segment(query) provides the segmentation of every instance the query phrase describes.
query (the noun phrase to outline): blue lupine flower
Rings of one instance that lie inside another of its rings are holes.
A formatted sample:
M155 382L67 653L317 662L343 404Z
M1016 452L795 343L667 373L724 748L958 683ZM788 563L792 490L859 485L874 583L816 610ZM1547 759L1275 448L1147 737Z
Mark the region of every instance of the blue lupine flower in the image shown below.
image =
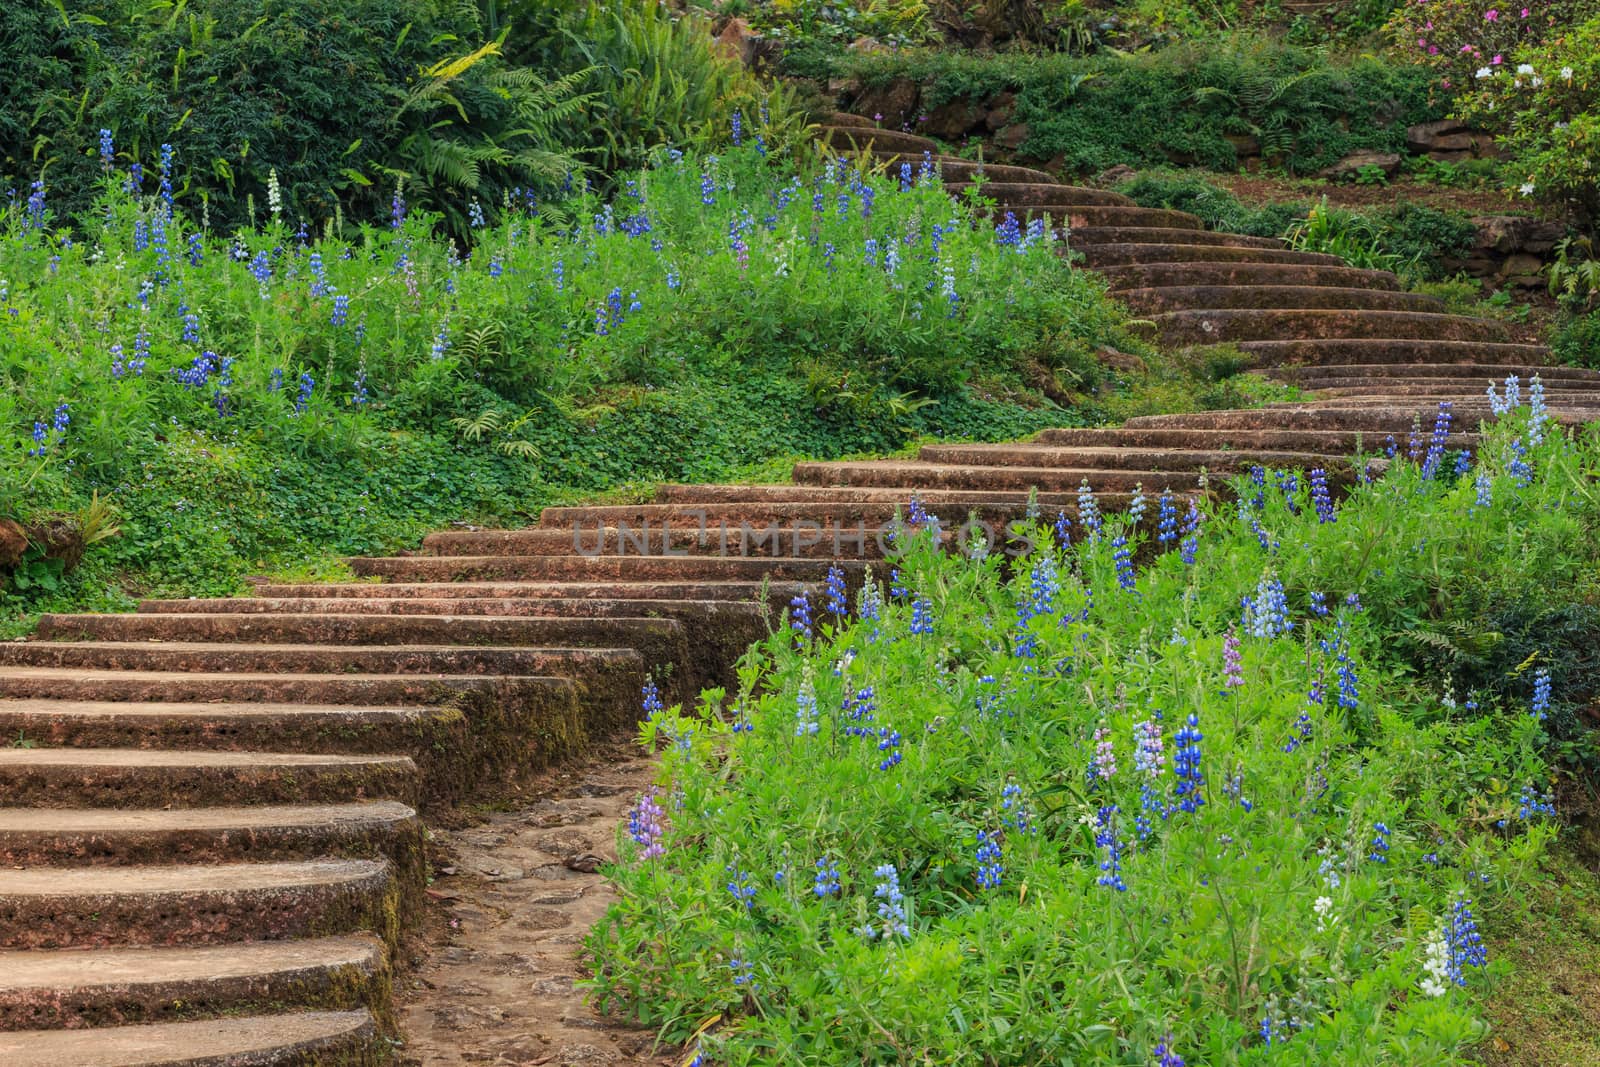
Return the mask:
M1177 537L1177 509L1171 492L1163 491L1158 500L1157 540L1165 550Z
M1422 466L1422 474L1424 478L1431 478L1436 475L1443 456L1452 421L1451 402L1447 400L1439 402L1434 426Z
M1103 525L1103 521L1093 491L1086 478L1083 478L1077 491L1078 515L1079 524L1088 532L1091 544L1095 541Z
M755 988L753 966L749 961L738 957L731 957L728 962L728 967L732 974L732 980L735 987L746 986Z
M1540 667L1535 670L1533 694L1530 709L1537 721L1544 722L1547 718L1550 704L1551 688L1551 678L1549 669L1545 667Z
M1152 1051L1153 1067L1186 1067L1184 1059L1176 1053L1173 1035L1169 1033L1160 1040Z
M879 900L877 912L882 928L874 928L868 924L856 932L869 939L880 937L887 939L894 936L909 937L908 918L896 868L891 864L882 864L872 872L879 880L874 889L874 899Z
M1268 1014L1264 1015L1260 1022L1259 1032L1264 1044L1268 1046L1287 1041L1290 1036L1290 1032L1286 1024L1280 1019L1276 1017L1273 1011L1269 1010Z
M726 888L737 904L741 905L748 911L753 909L753 898L756 894L756 888L752 883L749 875L741 870L734 864L730 863L725 869L730 876L730 880L726 884Z
M664 706L653 678L647 677L641 689L642 707L646 721L653 719L656 714L664 710Z
M302 372L299 378L299 388L293 404L292 415L298 416L304 413L312 397L315 386L315 380L309 372Z
M173 374L187 389L194 390L202 388L208 383L217 363L217 358L214 352L205 351L195 357L189 367L184 369L174 369Z
M1529 821L1538 816L1552 816L1556 814L1552 795L1548 792L1541 793L1531 785L1524 785L1519 796L1519 809L1518 818L1524 821Z
M803 676L796 698L796 723L795 736L814 736L820 731L818 704L810 674L808 669Z
M1031 817L1023 802L1021 787L1013 783L1005 786L1002 791L1001 798L1002 821L1005 826L1021 834L1028 834L1032 828Z
M441 321L430 349L430 360L435 361L442 360L450 345L450 339L448 319Z
M1063 510L1059 510L1058 515L1052 527L1057 545L1064 549L1069 546L1071 541L1070 534L1071 521Z
M716 183L712 174L709 170L702 173L701 188L701 202L707 206L714 206L716 202Z
M272 273L271 264L266 252L262 251L256 253L250 262L249 271L258 283L264 298Z
M891 769L902 761L902 753L900 748L903 735L889 727L881 727L876 731L879 739L877 750L886 754L877 766L880 771L887 771Z
M103 168L109 170L113 165L115 156L112 131L103 127L99 132L99 152Z
M1113 558L1118 584L1125 591L1136 592L1136 581L1134 569L1131 558L1131 551L1125 538L1119 535L1112 541L1113 551Z
M486 221L483 209L477 198L470 202L468 211L469 219L469 228L475 229L482 228L486 225Z
M334 327L341 327L346 324L349 305L349 296L342 294L334 296L330 322Z
M1309 595L1309 608L1312 614L1321 617L1329 614L1329 610L1326 605L1326 598L1324 593L1317 591L1312 591Z
M737 109L732 112L731 119L731 140L733 145L738 146L742 144L742 119L741 112Z
M861 201L861 217L869 220L872 214L876 191L874 187L870 186L865 186L860 189Z
M1321 525L1337 522L1337 515L1328 486L1325 469L1319 467L1312 469L1309 473L1311 497Z
M108 350L111 357L111 372L114 379L121 379L126 371L126 367L123 360L124 347L119 343L113 343Z
M806 592L801 592L791 599L790 627L797 635L797 640L809 640L813 635L811 610Z
M978 864L976 878L979 889L990 889L997 888L1002 884L1003 873L1001 843L999 837L981 829L977 834L976 860Z
M1147 505L1146 499L1143 493L1142 482L1136 484L1133 497L1128 510L1127 515L1130 526L1137 526L1146 511Z
M1369 859L1374 862L1384 864L1388 863L1389 840L1391 832L1385 823L1380 821L1374 824L1374 836L1370 845Z
M910 631L912 635L932 634L933 626L932 603L927 599L919 595L913 598Z
M1530 447L1537 447L1543 440L1545 424L1549 417L1545 402L1544 387L1540 378L1537 374L1532 378L1529 399L1530 411L1527 434L1527 442Z
M1015 214L1010 211L1006 211L1001 222L995 229L995 237L996 243L1002 246L1013 247L1019 246L1022 239L1021 228Z
M841 887L837 866L831 858L825 856L816 860L816 871L812 890L814 895L821 898L839 894Z
M204 247L202 235L197 231L190 233L187 239L188 255L190 266L199 267L204 263Z
M309 295L314 298L328 294L331 290L327 280L326 269L320 252L313 250L308 258L308 267L312 280L309 290Z
M1288 605L1285 591L1281 581L1269 570L1259 580L1255 597L1243 597L1243 627L1253 636L1260 638L1272 638L1292 631L1294 623L1288 617Z
M403 194L403 183L397 183L396 188L391 200L391 227L395 230L401 229L407 218L407 206Z
M165 206L165 214L170 216L173 202L172 170L173 156L173 147L169 144L162 144L159 148L159 195Z
M1198 727L1197 713L1190 712L1185 723L1174 736L1176 746L1173 757L1174 772L1177 779L1176 795L1179 799L1178 806L1183 811L1192 813L1198 810L1205 802L1201 792L1204 782L1204 775L1200 764L1201 754L1200 743L1204 738Z
M1471 909L1471 899L1459 895L1452 905L1449 919L1445 931L1445 941L1450 953L1450 965L1447 976L1458 986L1466 986L1463 967L1484 967L1487 963L1487 954Z
M269 392L276 394L282 390L283 380L283 367L274 367L269 376Z
M836 562L830 565L825 582L825 608L837 618L842 618L848 611L848 606L844 574L839 564Z
M353 406L360 407L368 403L370 399L368 388L367 370L363 367L357 370L352 387L350 402Z
M1095 817L1095 845L1106 850L1105 858L1098 864L1102 874L1096 878L1096 885L1112 888L1118 892L1125 892L1127 887L1121 876L1121 861L1123 846L1115 831L1115 817L1119 809L1114 805L1106 805L1099 808Z
M199 315L193 312L187 312L183 317L182 340L187 343L198 344L200 340L199 327Z

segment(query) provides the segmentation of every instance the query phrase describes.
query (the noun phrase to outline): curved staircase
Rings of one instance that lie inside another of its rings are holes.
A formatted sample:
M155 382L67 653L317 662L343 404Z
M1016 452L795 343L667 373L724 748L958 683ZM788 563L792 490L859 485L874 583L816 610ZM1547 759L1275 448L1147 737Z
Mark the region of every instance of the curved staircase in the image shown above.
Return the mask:
M1439 400L1451 400L1461 426L1450 445L1472 448L1489 377L1540 374L1553 416L1569 423L1600 418L1600 373L1544 365L1545 349L1515 342L1498 323L1450 315L1381 272L1355 270L1328 256L1289 251L1276 241L1207 232L1192 215L1141 208L1115 193L1058 184L1041 171L940 157L933 143L843 115L822 134L834 147L888 161L931 159L955 189L980 178L1001 211L1045 215L1070 228L1069 246L1170 343L1235 341L1269 375L1318 392L1307 404L1131 419L1120 428L1047 430L1026 443L927 445L915 461L798 463L791 486L661 486L651 504L550 508L530 530L437 532L414 555L353 561L362 583L260 585L249 598L145 601L135 615L45 617L32 640L0 646L0 758L0 1062L10 1067L127 1067L160 1064L370 1064L386 1060L394 1034L389 957L420 902L425 876L421 819L573 753L588 735L631 725L647 670L670 703L727 678L735 657L765 630L764 611L819 583L835 559L855 577L884 550L875 534L914 493L931 509L979 518L997 532L1031 506L1075 514L1078 486L1091 482L1103 509L1125 505L1133 492L1193 492L1199 475L1263 466L1344 468L1357 444L1404 436Z

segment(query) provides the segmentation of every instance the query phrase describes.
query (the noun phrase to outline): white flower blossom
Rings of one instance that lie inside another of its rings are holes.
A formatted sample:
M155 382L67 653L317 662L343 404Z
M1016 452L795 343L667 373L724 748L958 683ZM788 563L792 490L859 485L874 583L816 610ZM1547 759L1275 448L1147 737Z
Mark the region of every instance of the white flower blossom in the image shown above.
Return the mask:
M1533 194L1535 190L1535 185L1531 182L1524 182L1519 187L1519 193L1523 196L1528 196Z
M1424 948L1424 967L1425 975L1419 984L1421 992L1428 997L1443 997L1448 990L1449 982L1450 951L1442 932L1437 926L1430 934Z
M1573 68L1569 66L1566 66L1561 69L1560 74L1562 80L1570 82L1572 80L1574 73Z
M1490 67L1485 66L1478 69L1475 73L1474 77L1480 80L1492 77L1494 73Z
M1530 64L1525 63L1517 65L1516 73L1520 75L1532 75L1534 72L1534 67Z

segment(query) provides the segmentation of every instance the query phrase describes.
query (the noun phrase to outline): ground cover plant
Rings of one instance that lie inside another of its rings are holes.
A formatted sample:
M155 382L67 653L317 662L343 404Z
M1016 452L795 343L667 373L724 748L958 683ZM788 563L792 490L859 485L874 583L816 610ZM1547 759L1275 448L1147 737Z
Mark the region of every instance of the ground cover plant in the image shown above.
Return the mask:
M851 600L838 574L816 602L801 596L741 665L738 693L707 692L696 709L667 709L647 690L643 744L660 752L658 783L637 804L610 872L622 899L590 935L595 999L693 1045L701 1063L1461 1064L1486 1034L1483 1002L1505 968L1487 952L1484 931L1525 918L1522 901L1555 837L1552 763L1583 747L1576 709L1594 689L1541 623L1504 642L1520 659L1495 659L1488 620L1569 605L1593 594L1599 436L1573 437L1549 424L1540 386L1510 381L1493 399L1510 413L1473 456L1445 451L1448 407L1435 428L1357 460L1349 495L1336 502L1329 488L1349 471L1256 471L1235 481L1235 502L1148 498L1129 515L1100 515L1086 485L1077 522L1041 513L1019 559L969 536L948 555L932 548L940 520L912 502L898 556ZM1454 660L1444 633L1481 655Z
M140 174L104 136L102 193L79 222L57 218L44 182L0 216L0 516L38 525L99 500L120 514L121 537L104 540L88 557L132 587L198 593L235 589L242 574L294 560L393 547L446 520L513 521L554 499L664 479L719 479L780 456L890 452L919 435L1007 438L1083 417L1052 406L1029 381L1092 382L1098 344L1139 351L1095 277L1070 268L1046 225L994 224L946 194L924 165L869 175L841 161L770 154L759 116L737 116L728 151L703 157L660 149L655 167L622 178L614 201L575 187L559 202L518 191L496 203L466 202L467 243L437 236L435 215L410 209L402 186L383 226L331 221L315 230L292 218L269 188L257 226L214 232L173 205L180 146L160 147ZM56 589L60 567L36 558L21 578L30 598Z

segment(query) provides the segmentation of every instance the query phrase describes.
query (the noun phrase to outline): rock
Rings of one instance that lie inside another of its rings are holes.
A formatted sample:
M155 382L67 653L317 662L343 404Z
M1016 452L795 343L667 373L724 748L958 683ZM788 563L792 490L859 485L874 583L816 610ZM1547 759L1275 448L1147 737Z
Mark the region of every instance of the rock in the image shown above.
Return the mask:
M991 133L997 131L1010 123L1014 114L1016 94L1008 90L997 95L990 103L989 109L984 117L984 125Z
M1138 172L1131 166L1124 164L1119 164L1097 174L1090 180L1092 185L1099 187L1111 187L1130 180L1136 177Z
M915 119L920 93L919 86L909 78L900 77L882 85L868 86L860 92L849 111L869 117L886 129L897 129Z
M748 67L753 64L761 38L744 18L736 17L730 20L716 39L715 48L719 53Z
M9 569L19 564L30 543L29 538L21 526L13 520L5 519L0 521L0 569Z
M1015 151L1026 141L1032 131L1028 123L1015 123L999 130L996 134L994 139L997 146L1008 150Z
M862 36L851 42L847 47L847 51L859 54L883 54L892 51L881 42L871 36Z
M1224 139L1230 143L1234 148L1236 156L1241 161L1252 158L1259 157L1261 153L1261 144L1258 138L1250 134L1224 134Z
M1103 365L1113 370L1125 373L1138 374L1143 374L1147 369L1145 362L1136 355L1122 352L1110 347L1102 347L1096 351L1096 359Z
M1409 126L1406 131L1406 147L1415 152L1427 152L1437 147L1441 138L1452 137L1469 131L1469 127L1457 120L1446 119Z
M1566 228L1563 224L1555 222L1533 223L1524 236L1521 243L1522 250L1534 254L1549 252L1562 240L1566 232Z
M1366 151L1361 151L1350 154L1337 163L1316 173L1318 177L1333 180L1345 180L1357 177L1365 168L1378 167L1386 177L1391 177L1398 171L1401 164L1401 158L1398 154Z
M1548 224L1542 224L1527 216L1517 215L1484 215L1471 217L1470 221L1477 231L1473 244L1474 249L1493 254L1506 255L1527 249L1527 243L1536 237L1543 238L1550 232ZM1549 247L1553 247L1554 241L1559 239L1561 229L1556 226L1556 234Z
M1507 257L1501 265L1498 274L1502 279L1515 280L1515 284L1525 284L1520 280L1531 278L1536 286L1540 283L1540 275L1544 268L1544 263L1536 256L1524 253L1516 253Z
M951 141L959 141L983 121L980 111L965 100L953 99L929 111L920 125L919 133Z

